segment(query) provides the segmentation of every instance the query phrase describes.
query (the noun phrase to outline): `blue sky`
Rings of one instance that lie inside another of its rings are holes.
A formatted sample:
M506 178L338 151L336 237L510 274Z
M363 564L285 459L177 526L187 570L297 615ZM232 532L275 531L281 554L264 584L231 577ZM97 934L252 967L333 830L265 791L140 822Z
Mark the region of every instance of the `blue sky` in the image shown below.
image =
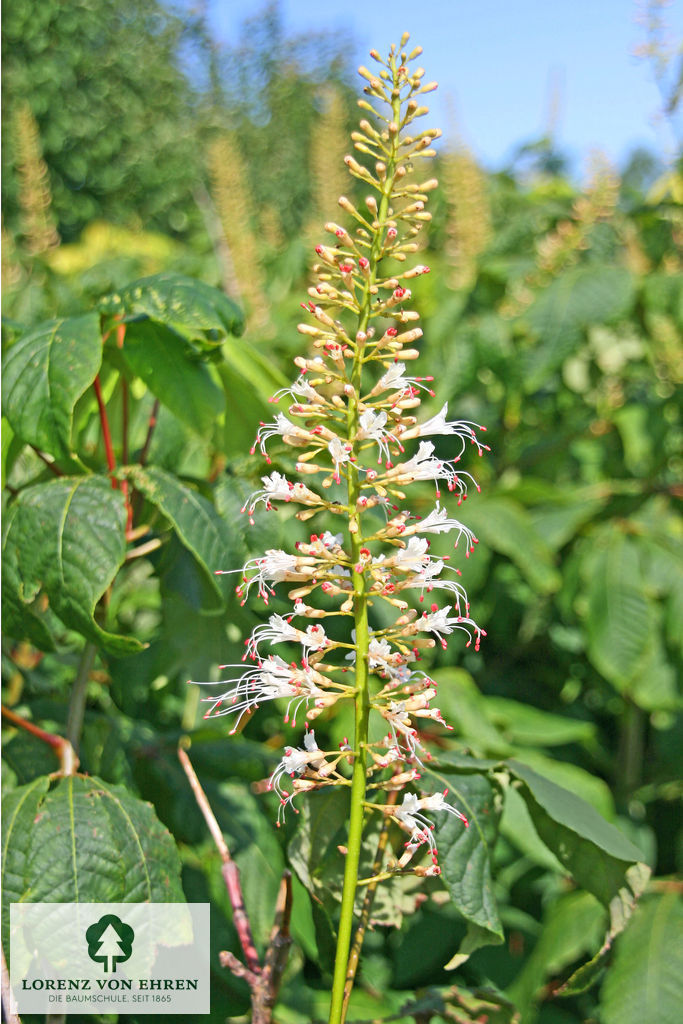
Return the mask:
M668 160L675 154L675 142L670 126L657 116L662 104L650 65L633 57L634 48L644 40L644 30L636 22L639 6L634 0L345 0L344 4L319 0L279 0L285 31L295 33L325 29L340 31L355 41L354 63L367 63L367 52L374 47L383 51L406 30L411 33L411 43L424 46L423 62L429 79L438 79L441 89L430 97L433 121L447 131L455 112L456 129L483 162L493 168L502 166L518 143L537 138L547 128L552 96L556 97L554 131L560 149L568 153L577 172L592 147L598 147L619 164L635 145L644 145ZM208 4L212 29L218 41L236 45L244 18L259 11L265 5L254 0L213 0ZM683 0L673 0L665 14L675 40L683 39Z

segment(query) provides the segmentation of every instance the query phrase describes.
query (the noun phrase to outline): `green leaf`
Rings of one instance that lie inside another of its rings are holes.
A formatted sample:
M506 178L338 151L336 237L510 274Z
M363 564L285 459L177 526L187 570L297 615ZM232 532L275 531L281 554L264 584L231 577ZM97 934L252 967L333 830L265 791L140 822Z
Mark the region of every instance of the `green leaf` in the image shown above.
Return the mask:
M208 368L191 356L187 344L182 337L162 324L145 320L130 325L126 333L122 356L131 372L142 379L154 396L196 433L205 436L212 432L216 419L224 412L225 400L223 392L214 381Z
M288 858L303 885L316 897L329 905L333 895L324 879L326 875L342 877L344 866L337 870L337 862L341 860L341 855L337 849L338 843L345 841L345 827L349 809L349 794L333 787L317 793L312 793L302 806L297 828L288 846Z
M25 335L8 350L3 366L2 399L4 412L15 433L26 442L58 458L68 456L70 451L73 411L78 400L92 383L100 368L102 357L102 342L99 319L95 312L83 316L46 322Z
M527 393L535 391L579 345L585 328L592 324L609 323L627 314L632 306L634 295L633 279L629 271L622 267L591 264L577 267L565 272L541 292L526 315L532 332L541 339L526 355L524 363L524 385Z
M438 686L439 707L447 723L453 726L456 735L461 736L475 754L495 755L501 757L513 754L513 749L501 730L497 728L487 710L487 702L482 696L470 674L462 668L439 668L431 674Z
M13 503L4 516L2 551L3 589L2 614L3 629L9 636L26 639L42 651L53 651L56 645L55 628L59 623L51 613L40 593L32 595L22 596L22 576L19 565L19 547L10 539L16 536L17 529L13 524L19 510L18 503ZM6 544L9 537L10 545Z
M12 902L185 902L180 881L180 861L174 841L158 820L151 806L130 795L123 787L112 786L95 777L75 775L60 779L49 788L49 780L43 777L11 794L6 836L3 842L3 913Z
M541 747L561 745L577 742L585 743L595 739L596 729L593 723L550 713L519 701L498 697L487 697L482 699L483 709L487 717L503 734L512 743Z
M328 935L335 904L341 901L344 867L344 859L338 847L347 841L346 825L349 809L348 791L333 788L321 794L312 794L303 806L301 817L289 847L290 860L301 881L313 896L314 918L319 948L326 948L329 944ZM412 913L416 904L416 892L422 885L414 876L397 876L385 881L376 889L372 907L371 923L386 926L400 927L404 914ZM366 878L371 876L384 819L376 812L367 820L364 828L359 867L359 878ZM360 912L366 889L360 886L356 893L356 914ZM316 900L324 909L325 915L319 914L315 909Z
M125 528L126 516L122 492L113 490L109 481L99 476L72 478L66 477L27 488L16 499L4 540L3 557L11 590L8 627L18 639L22 637L21 612L25 607L31 617L30 634L37 638L35 603L40 594L46 595L52 612L66 625L96 644L114 653L123 654L141 650L140 641L104 630L94 619L94 608L113 580L125 557Z
M286 375L279 370L268 353L263 351L248 341L242 340L239 344L231 346L229 366L241 379L248 390L251 390L266 402L279 388L289 387L290 382Z
M558 551L573 538L584 524L595 518L608 499L601 497L587 497L583 499L579 498L565 504L542 505L529 510L532 523L550 549L554 552Z
M683 1002L683 909L679 894L672 892L645 899L635 914L628 928L618 941L613 963L602 988L600 1002L601 1012L600 1019L606 1024L643 1024L647 1021L659 1024L676 1024L680 1019Z
M310 894L316 943L322 969L329 974L333 967L336 944L334 928L331 915L335 904L335 897L340 898L343 872L343 858L337 847L346 841L346 822L348 814L348 794L335 788L331 788L321 792L310 794L302 806L296 829L288 847L288 860L300 881Z
M534 526L531 516L521 504L510 498L500 496L488 498L477 497L476 501L468 502L468 524L486 545L512 559L533 588L544 594L552 593L559 588L561 578L554 566L551 550Z
M605 911L598 901L588 892L570 892L551 904L545 913L541 932L530 956L506 993L526 1020L528 1009L535 997L539 996L549 977L555 976L581 957L591 953L600 944L604 927Z
M225 594L215 573L218 569L238 568L236 563L239 553L239 536L219 514L208 500L170 474L157 467L136 467L129 467L127 475L137 489L169 520L179 540L192 555L203 570L214 591L223 602Z
M465 828L461 821L451 814L439 816L436 835L442 878L455 906L467 921L468 933L459 949L446 966L448 970L460 966L474 950L486 944L503 942L503 931L493 891L491 868L491 852L495 843L502 804L502 795L497 783L483 774L459 772L441 759L437 768L427 767L427 773L448 787L447 801L467 816L469 826Z
M158 323L164 324L187 340L199 344L200 348L210 349L220 345L229 335L240 335L244 326L243 315L236 305L221 292L202 282L174 272L165 272L135 281L120 292L106 297L100 304L101 311L120 316L127 322L139 317L145 317Z
M589 575L587 628L589 657L599 672L621 692L627 690L648 652L654 627L654 610L642 584L637 546L620 531L611 530L600 547L593 546L587 557L586 571Z
M571 792L546 779L519 761L510 760L505 763L522 784L520 791L525 801L538 836L578 884L592 894L610 911L609 941L624 928L650 877L650 869L641 861L642 853L614 827L601 817L594 808Z
M538 774L569 791L593 807L601 815L608 820L613 820L615 816L614 800L609 787L604 780L592 774L582 767L571 762L554 759L537 750L525 749L517 751L516 758L534 770Z
M42 776L19 788L3 794L2 835L2 870L1 874L3 895L2 914L3 936L9 936L9 905L19 900L24 890L24 869L31 843L31 831L40 805L49 788L49 778Z
M505 791L505 804L500 823L500 834L506 838L512 845L534 863L558 874L562 874L564 868L539 837L531 818L527 805L517 789L508 785Z

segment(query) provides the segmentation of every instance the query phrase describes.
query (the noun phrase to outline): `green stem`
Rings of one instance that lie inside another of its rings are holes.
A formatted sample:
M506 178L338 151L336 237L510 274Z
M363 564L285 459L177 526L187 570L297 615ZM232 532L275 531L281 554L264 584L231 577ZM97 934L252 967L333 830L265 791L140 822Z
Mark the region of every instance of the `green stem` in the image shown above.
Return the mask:
M627 806L632 795L642 782L642 776L645 753L645 714L640 708L627 698L625 704L621 722L618 761L619 770L616 787L617 794L624 806Z
M69 705L66 729L66 737L74 749L78 753L84 718L88 678L94 662L97 651L97 646L91 642L87 642L82 652L72 690Z
M329 1020L329 1024L344 1024L350 991L345 999L345 989L349 967L353 921L363 830L367 780L367 748L370 705L368 664L369 632L367 595L365 574L352 571L356 657L354 750L355 754L351 784L349 829ZM370 320L372 296L370 288L376 279L398 155L398 140L396 136L392 141L391 153L377 216L378 225L370 252L370 278L366 284L359 312L358 335L366 331ZM348 504L350 519L350 543L352 566L358 565L364 541L361 531L358 503L361 492L359 471L350 462L348 473ZM355 393L349 398L347 420L348 439L355 451L359 422L359 397L361 393L364 344L358 340L350 380ZM393 113L397 123L400 118L400 101L397 96L393 103Z

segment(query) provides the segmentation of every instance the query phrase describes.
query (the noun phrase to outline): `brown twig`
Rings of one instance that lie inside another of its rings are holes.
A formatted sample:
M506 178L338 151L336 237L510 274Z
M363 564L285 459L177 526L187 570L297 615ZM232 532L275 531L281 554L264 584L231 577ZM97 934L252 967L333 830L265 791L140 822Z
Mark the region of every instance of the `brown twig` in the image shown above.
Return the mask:
M255 947L250 923L243 898L239 870L232 857L211 807L185 750L178 748L178 756L222 860L222 872L233 910L233 919L246 961L245 965L227 950L219 954L221 965L228 968L234 976L244 979L251 989L252 1024L271 1024L273 1007L276 1001L283 971L287 961L291 938L289 930L292 903L291 872L284 871L276 903L274 923L262 966Z
M66 739L58 735L49 733L18 715L2 704L2 717L15 726L23 729L50 746L60 760L61 770L62 775L74 775L79 765L79 760L71 743Z
M127 379L122 376L121 381L122 411L122 465L127 465L129 461L129 385ZM133 509L128 480L122 480L122 488L126 502L127 518L126 529L131 530L133 523ZM116 327L116 344L119 349L123 348L126 330L126 325L122 323Z
M3 1020L10 1024L21 1024L21 1020L18 1014L12 1011L11 992L9 973L4 953L4 949L0 948L1 960L1 992L3 1015Z
M49 460L46 455L33 445L28 445L34 452L44 463L47 467L55 476L60 477L64 475L61 469L54 462Z
M97 401L105 450L107 464L111 475L112 488L118 489L119 485L113 474L116 468L116 462L113 447L110 428L103 396L99 375L96 375L93 385Z
M261 968L243 898L239 870L232 858L217 821L185 750L179 747L178 756L186 774L198 805L203 815L209 830L222 859L222 874L233 909L233 919L249 970L259 974Z
M292 941L289 929L292 906L291 872L285 870L282 877L276 905L274 922L264 960L263 969L256 985L252 990L253 996L252 1003L253 1011L252 1024L270 1024L272 1012L278 994L283 972L286 966Z
M146 462L151 444L152 438L157 421L160 405L159 399L155 399L149 418L147 434L139 458L139 465L144 466Z

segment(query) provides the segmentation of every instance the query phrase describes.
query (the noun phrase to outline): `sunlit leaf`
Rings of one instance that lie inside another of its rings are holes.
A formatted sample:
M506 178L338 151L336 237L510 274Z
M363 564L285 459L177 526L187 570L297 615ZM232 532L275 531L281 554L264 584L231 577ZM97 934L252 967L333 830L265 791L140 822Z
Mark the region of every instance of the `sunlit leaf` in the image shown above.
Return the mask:
M123 654L140 650L142 645L137 639L108 632L94 619L96 605L113 580L125 557L125 530L126 514L121 491L112 489L111 483L102 476L65 477L24 489L16 500L4 539L3 558L11 591L8 629L14 630L18 639L22 637L21 609L27 605L33 640L40 640L38 618L34 605L40 594L46 595L51 610L65 625L113 653Z
M157 467L138 467L128 469L129 479L151 504L155 505L170 522L183 546L187 548L201 567L216 594L223 600L225 592L216 575L216 570L238 568L236 562L239 549L231 527L216 511L212 504L195 490L187 486L176 477Z
M8 351L3 363L2 398L4 413L16 434L26 442L58 458L69 453L74 406L92 383L101 365L102 347L99 319L97 313L89 313L82 316L51 321L43 324L21 337Z
M50 787L49 780L40 778L12 793L3 846L3 913L11 902L185 902L180 880L180 862L174 841L158 820L151 806L139 800L121 787L110 785L97 778L77 775L60 779Z
M166 325L182 337L207 349L218 346L230 336L240 334L243 328L243 315L233 302L221 292L201 281L168 271L135 281L120 292L109 296L101 302L101 311L122 317L125 322L142 316Z
M202 435L210 434L225 406L225 398L206 366L189 356L186 343L181 336L162 324L146 320L129 325L121 355L133 374L141 378L155 397L159 399L169 410L196 433Z

